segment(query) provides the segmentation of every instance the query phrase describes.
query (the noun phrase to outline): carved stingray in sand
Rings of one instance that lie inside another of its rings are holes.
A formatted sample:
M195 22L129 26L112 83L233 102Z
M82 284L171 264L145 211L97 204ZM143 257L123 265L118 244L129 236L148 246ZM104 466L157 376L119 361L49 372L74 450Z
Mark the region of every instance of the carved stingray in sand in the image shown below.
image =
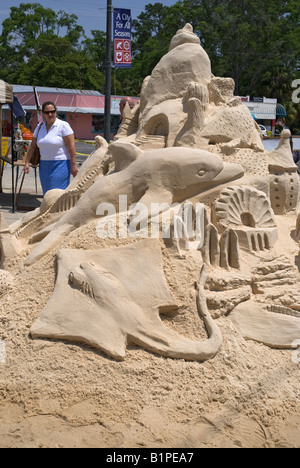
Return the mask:
M148 209L152 203L166 203L170 206L174 203L183 201L211 188L242 176L243 168L238 164L223 163L220 156L202 150L186 148L170 148L143 152L135 146L129 143L115 143L110 149L114 156L117 171L99 179L90 187L73 208L66 213L50 230L45 232L46 236L31 253L24 264L30 265L54 248L69 234L77 228L86 224L96 217L97 207L102 203L109 203L119 207L119 195L127 196L127 208L134 203L143 203Z
M214 357L222 345L222 337L220 331L207 310L204 289L206 274L202 271L198 291L197 306L206 326L209 338L201 342L189 340L170 329L162 323L159 313L167 313L177 308L163 274L160 244L156 240L139 242L123 247L94 251L61 250L58 255L58 274L54 292L52 297L31 329L32 338L43 337L83 342L101 350L117 359L124 359L127 345L133 343L163 356L203 361Z

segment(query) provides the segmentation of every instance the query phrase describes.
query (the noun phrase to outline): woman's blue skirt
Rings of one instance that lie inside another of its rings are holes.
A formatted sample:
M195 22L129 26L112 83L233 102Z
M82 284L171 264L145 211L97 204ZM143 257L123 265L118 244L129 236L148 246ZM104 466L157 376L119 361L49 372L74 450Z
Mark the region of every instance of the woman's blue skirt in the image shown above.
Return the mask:
M61 189L65 190L70 183L71 165L71 160L47 161L41 160L39 166L39 171L40 179L44 196L47 191L54 189Z

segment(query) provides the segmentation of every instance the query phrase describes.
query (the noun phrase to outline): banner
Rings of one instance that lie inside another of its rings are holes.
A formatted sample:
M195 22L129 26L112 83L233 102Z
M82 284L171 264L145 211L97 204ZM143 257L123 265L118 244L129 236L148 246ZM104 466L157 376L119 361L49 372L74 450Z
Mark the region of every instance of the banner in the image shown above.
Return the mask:
M132 68L132 63L131 38L132 22L131 10L125 9L118 9L114 9L113 29L114 51L114 66L117 68Z
M17 118L22 117L26 115L26 111L23 108L17 96L13 95L13 114L15 118Z

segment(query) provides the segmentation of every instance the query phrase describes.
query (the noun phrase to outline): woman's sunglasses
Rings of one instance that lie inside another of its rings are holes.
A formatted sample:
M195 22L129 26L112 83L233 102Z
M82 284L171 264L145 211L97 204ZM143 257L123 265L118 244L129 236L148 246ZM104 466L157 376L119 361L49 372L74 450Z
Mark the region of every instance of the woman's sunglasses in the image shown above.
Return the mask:
M43 111L45 115L46 114L47 115L56 113L56 110L50 110L48 111Z

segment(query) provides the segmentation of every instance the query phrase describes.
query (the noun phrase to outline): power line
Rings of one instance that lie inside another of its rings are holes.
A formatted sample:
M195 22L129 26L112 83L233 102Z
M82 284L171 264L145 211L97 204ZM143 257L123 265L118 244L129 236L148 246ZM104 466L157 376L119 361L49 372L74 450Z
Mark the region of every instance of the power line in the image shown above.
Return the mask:
M59 4L63 3L74 4L79 4L83 6L84 8L87 5L91 5L95 7L97 6L96 3L86 2L82 3L82 1L64 0L47 0L54 3L59 3ZM100 9L98 8L97 8L95 9Z
M97 1L96 3L86 2L82 3L82 1L64 0L48 0L48 1L56 3L61 3L76 4L81 5L84 7L87 5L97 6ZM139 11L143 11L144 9L145 8L130 7L130 5L126 5L127 9L135 10ZM106 7L98 7L97 10L106 10ZM124 6L113 6L116 8L124 8Z

